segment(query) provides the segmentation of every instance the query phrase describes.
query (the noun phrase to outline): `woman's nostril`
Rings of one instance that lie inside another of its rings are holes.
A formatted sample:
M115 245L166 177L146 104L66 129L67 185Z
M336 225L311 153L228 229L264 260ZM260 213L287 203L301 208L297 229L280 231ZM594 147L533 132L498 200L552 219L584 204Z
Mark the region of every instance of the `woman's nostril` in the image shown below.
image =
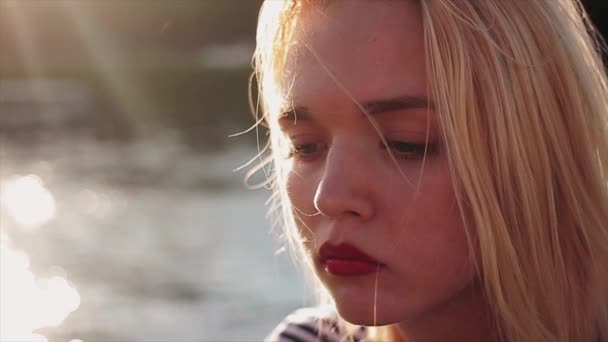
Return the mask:
M358 212L353 210L351 210L347 212L347 215L356 217L360 217L362 216L361 213Z

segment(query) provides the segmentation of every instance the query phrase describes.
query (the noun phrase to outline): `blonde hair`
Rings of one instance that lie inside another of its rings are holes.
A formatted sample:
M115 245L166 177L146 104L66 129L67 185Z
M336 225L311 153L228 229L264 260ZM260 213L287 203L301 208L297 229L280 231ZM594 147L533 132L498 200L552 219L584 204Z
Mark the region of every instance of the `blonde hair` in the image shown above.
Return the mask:
M600 42L579 0L490 0L478 1L456 0L422 0L420 6L424 25L428 78L445 144L459 206L465 223L475 231L479 276L503 341L608 341L608 160L608 82L599 52ZM300 13L320 0L266 0L260 15L254 64L263 107L263 117L270 126L272 149L281 148L273 117L277 115L281 102L281 77ZM287 200L280 163L277 158L273 164L275 203L281 205L287 235L293 246L299 246L294 217Z

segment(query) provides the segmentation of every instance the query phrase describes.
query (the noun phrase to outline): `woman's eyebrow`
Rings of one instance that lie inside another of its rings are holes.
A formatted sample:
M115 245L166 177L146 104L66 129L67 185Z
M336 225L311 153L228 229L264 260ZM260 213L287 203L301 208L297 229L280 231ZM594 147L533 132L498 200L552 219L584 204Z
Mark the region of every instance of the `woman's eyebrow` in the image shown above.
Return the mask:
M298 120L308 121L312 120L311 114L307 107L301 106L287 108L281 111L278 117L279 124L283 125L289 123L295 125Z
M375 100L368 101L363 104L363 109L371 116L382 113L415 109L423 109L434 110L434 104L426 96L406 95L392 98Z
M423 109L434 110L434 104L426 96L408 95L390 98L370 100L363 103L362 106L366 113L372 116L383 113L416 109ZM278 117L279 122L295 124L299 120L308 121L313 120L309 109L304 106L296 106L282 110Z

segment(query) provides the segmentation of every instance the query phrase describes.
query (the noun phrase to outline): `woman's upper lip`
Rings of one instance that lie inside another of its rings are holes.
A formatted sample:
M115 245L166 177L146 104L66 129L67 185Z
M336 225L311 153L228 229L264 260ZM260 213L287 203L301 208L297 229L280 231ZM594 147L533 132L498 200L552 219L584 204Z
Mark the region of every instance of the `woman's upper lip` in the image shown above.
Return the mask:
M349 260L362 261L372 263L381 264L379 262L356 247L348 243L342 243L335 245L325 241L322 245L319 251L319 255L322 263L329 259L336 259Z

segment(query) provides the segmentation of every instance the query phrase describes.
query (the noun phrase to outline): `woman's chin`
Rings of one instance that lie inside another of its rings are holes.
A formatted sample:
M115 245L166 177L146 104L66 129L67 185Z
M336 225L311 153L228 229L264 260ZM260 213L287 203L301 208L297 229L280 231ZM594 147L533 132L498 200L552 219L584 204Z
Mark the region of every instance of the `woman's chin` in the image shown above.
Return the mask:
M341 318L352 324L366 326L381 326L391 324L400 321L397 314L376 308L372 305L367 305L358 301L351 300L341 303L336 300L336 308Z

